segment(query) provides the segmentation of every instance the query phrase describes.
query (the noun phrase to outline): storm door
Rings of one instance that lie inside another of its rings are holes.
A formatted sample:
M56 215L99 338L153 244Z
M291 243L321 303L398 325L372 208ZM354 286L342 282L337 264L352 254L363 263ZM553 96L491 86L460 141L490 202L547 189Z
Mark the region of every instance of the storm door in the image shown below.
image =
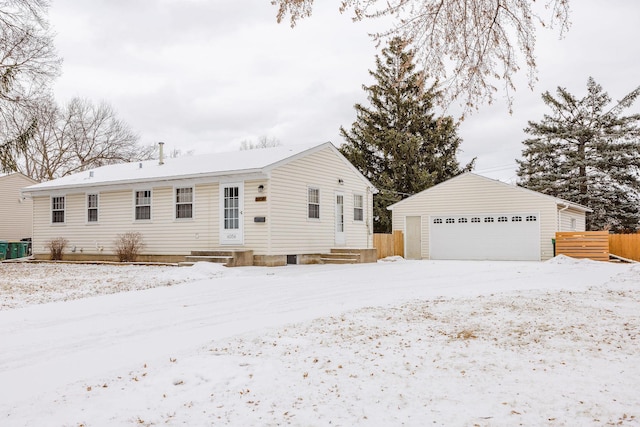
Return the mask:
M243 244L243 183L227 183L220 186L220 244L225 245Z

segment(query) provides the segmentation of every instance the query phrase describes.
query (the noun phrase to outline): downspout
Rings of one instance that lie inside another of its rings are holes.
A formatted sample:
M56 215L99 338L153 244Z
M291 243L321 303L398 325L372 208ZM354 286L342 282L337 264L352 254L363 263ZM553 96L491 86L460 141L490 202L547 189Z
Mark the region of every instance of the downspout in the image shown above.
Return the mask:
M558 211L557 226L557 231L562 231L561 228L561 216L562 212L566 210L570 207L567 203L563 203L565 207L563 208Z

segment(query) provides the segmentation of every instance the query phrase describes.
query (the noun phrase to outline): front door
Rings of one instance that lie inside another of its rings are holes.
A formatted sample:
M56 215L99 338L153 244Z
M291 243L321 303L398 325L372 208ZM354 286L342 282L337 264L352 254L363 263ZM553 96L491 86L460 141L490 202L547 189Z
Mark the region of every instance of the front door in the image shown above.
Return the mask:
M227 183L220 185L220 244L225 245L243 245L243 183Z
M344 223L344 193L336 193L335 216L335 241L336 245L344 245L346 242Z

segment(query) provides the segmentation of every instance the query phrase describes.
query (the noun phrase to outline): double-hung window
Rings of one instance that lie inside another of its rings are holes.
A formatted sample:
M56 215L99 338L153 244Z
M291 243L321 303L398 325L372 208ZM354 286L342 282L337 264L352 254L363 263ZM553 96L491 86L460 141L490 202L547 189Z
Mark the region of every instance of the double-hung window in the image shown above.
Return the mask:
M94 222L98 222L98 208L99 198L98 194L87 194L87 222L91 223Z
M308 187L308 219L320 219L320 190L317 188Z
M52 215L51 219L52 223L65 223L65 196L55 196L51 198L51 211Z
M135 191L135 220L151 220L151 190L141 190L139 191Z
M363 221L364 215L364 213L363 196L361 195L356 194L355 196L354 194L354 221Z
M176 200L175 217L177 219L189 219L193 218L193 187L187 187L183 188L175 188L175 202Z

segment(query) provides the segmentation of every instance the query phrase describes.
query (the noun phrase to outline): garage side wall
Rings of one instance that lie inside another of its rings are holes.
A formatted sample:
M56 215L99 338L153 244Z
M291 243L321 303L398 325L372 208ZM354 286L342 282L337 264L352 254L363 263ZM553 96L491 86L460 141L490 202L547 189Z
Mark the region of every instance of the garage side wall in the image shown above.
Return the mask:
M465 174L435 186L397 204L392 211L393 230L405 231L405 216L422 216L421 254L424 259L430 259L429 246L430 217L439 215L508 214L530 212L539 214L540 234L540 259L545 260L553 257L553 247L552 243L557 227L558 218L556 204L553 200L522 189L472 174Z
M563 209L561 205L558 208L558 216L559 226L558 231L586 231L586 221L585 213L581 211L571 208L567 209Z

